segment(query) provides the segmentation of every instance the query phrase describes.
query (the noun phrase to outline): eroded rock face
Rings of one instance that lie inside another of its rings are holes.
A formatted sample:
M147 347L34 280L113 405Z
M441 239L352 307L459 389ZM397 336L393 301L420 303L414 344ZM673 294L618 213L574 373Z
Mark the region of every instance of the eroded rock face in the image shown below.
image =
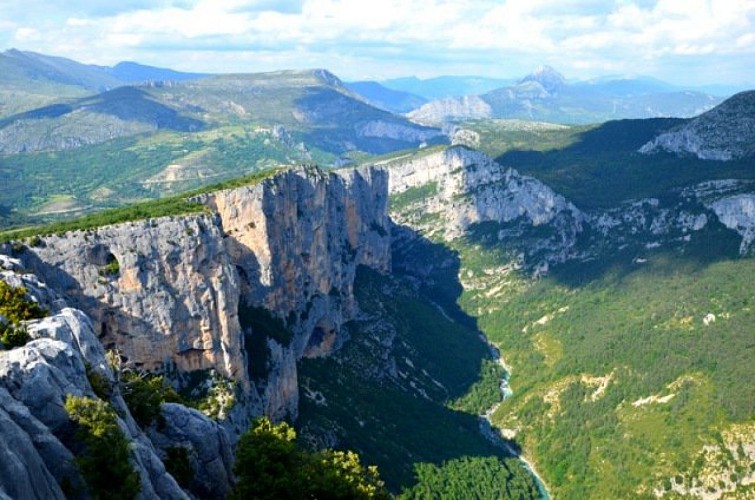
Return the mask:
M89 382L87 366L111 384L116 380L105 359L104 349L95 336L90 320L80 311L66 308L59 313L27 325L34 340L24 346L0 353L0 420L3 424L1 436L6 452L0 454L0 468L4 473L0 479L0 490L13 498L65 498L71 494L63 494L63 485L74 491L75 499L84 495L85 485L74 463L74 455L69 447L75 443L74 428L64 407L66 398L70 395L97 398ZM130 444L131 455L130 460L141 480L140 498L188 498L165 468L150 442L136 425L116 387L108 403L117 411L119 427Z
M161 414L166 424L149 429L148 435L153 444L165 455L173 448L183 448L188 458L193 474L188 487L191 492L200 498L223 498L230 492L233 482L232 468L233 464L233 457L230 438L223 427L197 410L173 403L162 404Z
M393 216L397 222L422 229L424 224L431 233L440 230L445 239L450 240L465 234L472 225L490 221L500 223L520 221L532 226L552 224L558 228L560 246L567 251L581 228L583 216L575 206L545 185L533 178L521 175L513 169L503 167L484 154L459 146L404 161L400 160L388 166L390 173L389 190L391 194L408 196L410 205L412 190L423 189L428 191L421 201L417 202L418 211L406 210L394 211ZM565 255L554 255L554 260L564 260Z
M346 170L338 173L325 173L315 168L296 168L283 173L257 185L214 193L206 198L206 203L219 214L227 240L228 252L240 275L243 300L249 305L263 307L281 319L292 318L288 325L294 330L293 351L297 359L311 351L327 353L331 350L321 344L332 341L335 348L343 342L340 337L341 325L354 315L353 283L357 265L365 265L384 272L390 270L390 243L387 210L387 173L379 169ZM316 331L318 339L310 343Z
M450 97L430 102L423 105L407 115L413 121L427 125L439 125L449 121L459 121L467 119L479 119L491 117L493 114L491 106L481 98L477 96L464 96L462 97Z
M714 211L721 222L728 228L737 231L742 237L742 241L740 247L740 255L746 255L755 239L755 195L751 194L740 194L722 198L710 203L709 208Z
M81 231L43 238L43 244L26 250L22 257L25 267L43 278L51 288L64 295L70 304L85 311L92 318L95 331L107 348L115 348L135 367L156 371L174 367L182 371L213 369L224 376L241 382L245 381L240 332L237 319L238 285L236 272L226 252L218 219L208 215L192 215L179 218L168 217L109 226L86 232Z
M328 173L313 167L286 170L256 185L212 193L198 198L214 213L152 219L46 237L20 254L20 265L46 280L52 295L44 301L51 304L62 295L70 305L85 311L92 319L93 328L107 350L116 348L129 366L150 371L177 372L211 370L225 378L236 381L241 389L240 406L232 414L234 432L244 431L250 417L263 412L275 419L296 414L298 403L297 360L304 356L325 356L342 345L346 338L342 325L355 314L353 286L357 265L365 265L384 272L390 270L390 241L387 208L388 175L377 167ZM239 320L239 307L265 308L294 332L290 343L268 339L261 344L269 351L264 357L267 377L251 381L244 345L251 328Z
M61 464L69 464L69 469L73 469L73 456L48 429L29 413L29 409L14 399L5 388L0 387L0 460L0 498L57 499L66 498L57 479L52 473L48 465ZM74 470L67 471L72 478L78 475Z

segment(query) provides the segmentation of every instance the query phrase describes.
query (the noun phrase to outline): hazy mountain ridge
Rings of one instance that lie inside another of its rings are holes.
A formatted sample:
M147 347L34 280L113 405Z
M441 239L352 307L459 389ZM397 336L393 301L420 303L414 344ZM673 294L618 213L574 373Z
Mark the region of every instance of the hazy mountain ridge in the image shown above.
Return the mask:
M690 154L702 159L725 161L755 156L755 91L746 91L731 97L715 108L692 119L660 135L640 148L639 152L648 154L664 151L680 154Z
M412 110L429 101L425 98L408 92L400 91L388 88L377 82L371 81L358 81L356 82L348 82L345 84L350 90L363 97L371 104L379 108L396 113L404 113Z
M473 76L440 76L435 78L422 79L411 77L398 78L379 81L382 85L391 89L417 94L429 100L440 99L448 97L458 97L466 95L477 95L512 83L516 80Z
M20 88L28 87L30 82L34 85L45 82L79 87L91 91L100 92L120 86L148 81L172 80L177 81L201 78L208 75L200 73L189 73L144 65L134 62L121 62L112 67L83 64L70 59L13 49L0 53L0 67L3 71L0 75L0 86L14 85Z
M22 221L34 210L45 216L95 206L107 206L182 190L276 165L316 161L322 165L347 163L351 155L376 154L447 141L439 129L414 124L404 117L371 106L343 85L340 79L325 69L247 74L216 75L194 80L156 80L137 86L125 86L94 95L58 101L0 119L0 154L5 155L0 173L9 189L0 193L1 217ZM39 192L41 196L27 196L30 191Z
M570 83L559 73L551 67L543 66L522 79L515 85L492 90L476 97L474 106L470 105L470 98L452 98L428 103L406 115L420 123L437 125L446 122L488 118L515 118L562 123L594 123L624 118L691 117L706 111L720 102L720 98L693 91L677 91L642 80L599 80L587 83ZM487 105L481 107L480 100Z

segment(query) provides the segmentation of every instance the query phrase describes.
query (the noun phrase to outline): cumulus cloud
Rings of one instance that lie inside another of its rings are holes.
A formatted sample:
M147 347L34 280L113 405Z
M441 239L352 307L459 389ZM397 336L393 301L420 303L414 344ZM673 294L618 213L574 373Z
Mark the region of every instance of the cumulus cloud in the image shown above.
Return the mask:
M741 80L755 80L752 56L755 52L755 1L749 0L375 0L126 0L115 3L96 0L28 0L0 3L0 48L18 47L103 64L128 59L192 70L209 71L257 71L293 67L327 67L346 77L417 75L423 76L464 72L493 76L515 76L541 63L550 63L570 76L592 76L607 72L655 72L656 76L685 77L677 69L688 66L690 77L700 78L701 69L732 63L727 73Z

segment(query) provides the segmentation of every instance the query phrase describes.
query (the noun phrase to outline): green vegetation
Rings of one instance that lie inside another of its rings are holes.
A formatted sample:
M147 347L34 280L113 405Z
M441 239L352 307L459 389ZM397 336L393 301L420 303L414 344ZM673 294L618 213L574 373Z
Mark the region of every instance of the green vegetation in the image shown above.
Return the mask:
M501 448L488 441L480 432L479 413L483 404L500 401L499 381L489 377L491 363L487 347L479 338L477 330L465 322L464 315L457 309L446 308L413 287L408 279L384 276L360 267L354 292L365 317L348 325L351 338L334 356L322 359L304 359L300 368L301 401L299 423L304 440L315 445L336 438L340 445L354 450L378 467L391 491L398 492L416 483L415 466L420 463L436 463L468 457L498 457L519 480L530 485L525 491L536 491L531 477ZM464 400L471 387L479 387L480 396ZM537 493L523 497L535 498Z
M728 489L733 496L750 494L754 486L741 484L753 456L737 450L737 442L751 442L755 431L755 388L744 381L755 379L755 365L751 362L753 311L751 283L755 282L755 258L737 258L741 236L723 227L708 211L704 229L659 236L647 215L688 208L680 189L712 179L754 179L751 162L712 162L663 154L644 156L635 151L674 120L612 122L596 127L547 128L513 131L496 122L472 123L471 127L480 132L482 148L508 166L538 178L572 199L582 209L620 208L622 201L650 196L658 198L657 208L637 207L638 218L648 221L638 232L614 230L607 238L586 226L577 243L576 252L588 257L550 266L548 274L533 280L528 259L538 263L545 242L558 243L554 225L531 227L517 221L503 225L490 222L474 225L465 238L443 243L459 264L448 266L439 245L410 243L394 252L394 268L416 270L422 289L434 289L433 300L450 312L456 303L499 350L511 371L511 395L492 415L493 423L515 439L557 499L649 498L662 489L673 495L695 488L712 493ZM496 378L482 369L479 393L494 394L494 388L483 380ZM475 386L451 403L454 408L475 408L460 405L474 398ZM414 208L394 201L390 205L409 220ZM500 241L499 232L516 236ZM698 204L690 210L705 213Z
M87 379L95 395L101 399L107 401L112 394L113 387L107 377L101 372L93 368L93 367L88 361L84 360Z
M86 483L91 497L95 499L134 499L141 489L139 477L129 462L129 445L118 425L115 411L103 400L68 395L65 404L65 408L71 419L79 425L77 435L84 447L77 455L76 463Z
M239 321L245 334L245 349L247 353L249 376L254 380L263 380L269 372L268 362L270 353L269 352L268 339L272 339L283 346L288 346L294 335L281 319L275 317L265 308L246 305L240 301L238 311Z
M502 127L498 121L484 121L472 123L471 128L481 134L480 150L493 157L502 165L516 168L520 173L535 177L566 197L582 209L614 207L624 200L667 196L671 190L714 179L755 179L755 171L750 160L723 162L702 160L689 156L681 157L671 154L644 155L637 152L640 147L668 128L681 122L675 119L616 120L595 126L585 126L533 131L512 131Z
M206 415L216 420L223 419L227 416L228 411L236 404L236 392L237 388L234 382L216 374L212 378L212 383L205 396L198 401L195 401L196 407Z
M311 157L271 139L270 132L255 132L249 128L233 127L191 134L180 134L176 132L161 132L155 135L118 139L102 144L55 152L43 152L1 156L0 175L7 187L0 194L0 227L59 220L95 210L131 204L148 199L161 198L246 175L250 175L286 165L312 161Z
M23 287L13 287L4 281L0 279L0 348L10 349L24 345L30 340L29 335L22 323L24 321L41 318L47 315L47 311L38 304L27 297L27 290Z
M428 197L433 196L438 193L438 187L437 182L431 182L421 186L415 187L411 187L406 190L391 197L391 206L393 210L400 211L405 209L411 205Z
M182 488L188 488L190 485L194 476L194 472L189 457L189 451L186 447L180 446L172 446L165 449L166 457L164 460L165 468L174 478Z
M465 394L450 404L451 408L461 411L474 414L483 414L501 399L501 393L500 384L505 372L501 366L493 360L483 359L481 363L480 380L474 383Z
M269 170L215 184L179 195L161 199L133 204L128 206L102 211L76 219L45 225L0 232L0 243L27 238L33 238L38 235L61 234L69 231L94 229L102 226L152 218L182 215L207 211L207 207L198 202L189 201L190 198L215 191L234 188L257 183L275 174L278 170Z
M608 498L640 497L683 470L692 485L702 470L693 466L703 444L715 444L718 433L736 424L753 426L755 392L750 384L741 383L755 377L749 357L751 326L755 321L750 289L755 276L755 259L727 260L697 260L667 251L648 252L645 265L628 265L633 256L620 252L599 262L573 263L554 269L550 277L533 282L517 272L507 275L507 288L491 294L499 278L491 271L509 260L507 253L459 239L453 243L461 260L460 274L470 283L459 302L464 310L476 313L480 329L499 347L512 371L512 395L492 417L496 426L519 429L517 439L557 498ZM703 319L711 313L716 319L705 326ZM450 283L439 276L428 278L437 283ZM430 257L419 253L413 257L421 261Z
M120 382L121 392L132 416L141 427L145 428L156 422L160 425L161 420L160 407L163 402L177 402L184 403L184 401L166 381L163 376L141 373L131 370L125 370L120 373Z
M104 267L99 271L101 276L112 277L117 277L120 271L120 264L116 257L111 254L108 257L108 261Z
M243 435L238 443L234 467L237 483L230 496L233 500L250 498L269 499L289 498L294 499L318 498L351 499L389 498L375 466L363 467L356 453L330 450L311 452L303 451L296 446L296 432L287 423L273 424L263 416L254 422L251 429Z
M464 457L438 465L427 463L417 464L416 469L418 483L402 493L399 498L404 499L473 499L533 498L537 496L537 492L530 481L526 480L527 476L521 474L518 469L522 468L521 464L511 459L502 460L497 457Z

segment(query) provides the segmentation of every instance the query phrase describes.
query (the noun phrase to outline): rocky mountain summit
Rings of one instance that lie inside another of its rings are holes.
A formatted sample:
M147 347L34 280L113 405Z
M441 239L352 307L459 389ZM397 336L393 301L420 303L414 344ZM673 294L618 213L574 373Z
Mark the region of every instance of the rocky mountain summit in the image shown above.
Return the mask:
M566 85L566 80L564 76L549 65L544 65L537 68L531 73L520 80L519 84L525 84L528 82L533 82L539 84L544 90L550 94L556 93Z
M687 122L660 135L640 148L641 153L649 154L663 151L680 154L691 154L701 159L725 161L755 156L755 91L747 91L735 95L716 107Z
M612 80L570 83L551 66L541 66L515 84L498 88L476 95L447 98L431 101L406 115L418 123L437 126L445 123L488 118L512 118L573 124L578 123L585 124L627 118L692 117L708 110L720 102L719 98L693 91L679 91L658 86L649 87L646 82L639 80Z

